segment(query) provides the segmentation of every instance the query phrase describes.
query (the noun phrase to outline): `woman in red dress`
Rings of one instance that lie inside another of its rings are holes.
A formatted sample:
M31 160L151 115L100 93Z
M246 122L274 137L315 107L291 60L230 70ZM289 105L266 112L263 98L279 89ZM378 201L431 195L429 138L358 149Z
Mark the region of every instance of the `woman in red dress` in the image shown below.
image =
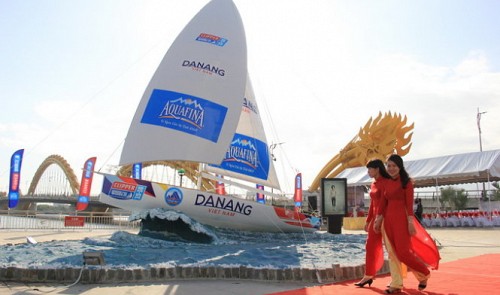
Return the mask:
M383 266L384 260L384 256L382 242L382 236L380 232L378 233L375 232L373 226L376 214L377 214L380 201L381 200L385 182L391 178L386 170L383 161L376 159L368 162L366 166L368 170L368 175L375 180L371 184L369 196L371 200L369 209L364 229L367 233L367 238L365 247L366 251L365 264L365 274L361 281L354 284L359 287L363 287L367 284L371 286L374 277L379 269Z
M420 224L415 219L413 214L414 190L413 184L404 166L402 158L397 155L391 155L387 162L387 172L391 175L394 180L386 182L384 194L379 207L374 230L379 233L381 228L386 247L389 254L391 278L392 280L390 286L385 292L389 294L400 293L403 287L401 263L405 264L412 271L419 282L418 286L418 290L424 290L427 286L427 282L430 275L429 267L436 269L438 268L440 256L436 245L434 241Z

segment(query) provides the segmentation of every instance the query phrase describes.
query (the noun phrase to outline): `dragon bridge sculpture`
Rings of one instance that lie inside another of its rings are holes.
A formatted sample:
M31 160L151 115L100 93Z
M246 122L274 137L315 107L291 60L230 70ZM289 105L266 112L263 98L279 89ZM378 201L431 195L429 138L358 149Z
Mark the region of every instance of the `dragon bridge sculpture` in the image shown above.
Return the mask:
M322 178L333 178L347 168L360 167L365 165L370 160L376 158L385 159L391 154L396 153L401 156L408 154L412 145L411 140L413 133L414 123L406 127L407 121L407 116L402 117L400 114L392 114L389 112L383 115L380 111L378 115L375 119L370 118L366 124L360 130L356 136L336 155L323 167L310 186L308 190L311 192L318 190Z

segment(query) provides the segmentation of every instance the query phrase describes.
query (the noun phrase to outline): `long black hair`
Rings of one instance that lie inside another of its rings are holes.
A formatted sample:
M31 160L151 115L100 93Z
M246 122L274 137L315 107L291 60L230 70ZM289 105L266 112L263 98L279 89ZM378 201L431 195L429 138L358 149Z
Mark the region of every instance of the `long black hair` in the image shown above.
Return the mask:
M404 163L402 157L396 154L392 154L388 159L388 161L392 161L393 162L398 166L400 170L399 173L403 188L406 188L407 185L410 180L410 179L409 175L404 166Z
M379 170L379 173L382 177L390 179L391 177L386 170L385 166L382 160L378 159L375 159L371 160L367 163L366 168L374 168Z

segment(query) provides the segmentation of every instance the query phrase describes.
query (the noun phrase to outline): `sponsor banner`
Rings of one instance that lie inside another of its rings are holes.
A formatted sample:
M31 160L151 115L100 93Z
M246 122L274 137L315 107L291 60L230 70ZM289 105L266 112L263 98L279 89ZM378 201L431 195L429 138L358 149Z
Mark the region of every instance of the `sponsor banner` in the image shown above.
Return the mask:
M191 60L185 60L182 62L182 66L190 68L195 71L200 72L211 75L214 74L222 77L225 76L225 69L204 62Z
M108 195L116 199L126 200L130 199L137 200L141 200L147 187L141 185L122 182L113 182L109 191Z
M217 143L227 112L227 107L218 104L205 99L181 93L165 90L154 89L148 102L142 118L141 123L149 124L176 130L203 138Z
M101 192L107 195L112 198L120 200L142 200L144 195L148 195L152 197L155 197L151 182L143 180L136 179L124 177L120 177L111 175L105 175Z
M134 163L132 167L132 178L138 179L142 179L142 163Z
M265 204L265 195L262 193L256 193L256 201L260 203ZM264 186L260 184L256 184L256 188L262 190L264 190Z
M196 41L198 41L212 44L218 46L223 47L228 41L227 39L217 36L210 34L204 33L200 33L200 34L196 39Z
M85 218L82 216L65 216L64 222L64 226L67 227L83 227Z
M85 210L88 206L91 187L93 176L94 166L95 168L96 157L93 157L86 160L84 164L81 181L78 199L77 200L76 210L79 211Z
M299 173L296 175L295 182L295 187L294 196L295 208L298 209L302 206L302 180L301 173Z
M226 197L215 196L211 195L197 194L194 206L201 206L209 208L209 213L214 214L232 216L236 214L240 214L248 216L252 213L253 206L244 202L245 201L236 200Z
M165 201L168 205L172 206L176 206L182 203L183 197L183 193L181 189L174 187L172 187L167 190L165 194Z
M13 208L17 206L19 199L19 189L21 173L21 169L24 149L20 149L13 153L11 158L10 173L10 179L8 199L8 207Z
M263 142L257 139L241 134L235 133L234 137L224 159L219 166L213 165L212 166L239 173L260 179L267 180L269 175L270 163L268 153L267 145Z

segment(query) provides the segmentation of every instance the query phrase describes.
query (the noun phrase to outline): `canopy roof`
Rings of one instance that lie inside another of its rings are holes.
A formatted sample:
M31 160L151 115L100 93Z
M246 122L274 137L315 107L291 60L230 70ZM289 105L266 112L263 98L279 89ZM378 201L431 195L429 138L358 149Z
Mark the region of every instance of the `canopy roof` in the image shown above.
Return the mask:
M411 161L405 161L405 166L410 176L415 182L415 187L439 186L446 185L483 182L497 181L500 180L500 150L486 151L452 155ZM335 177L340 178L347 178L348 186L362 186L371 184L372 181L368 175L366 167L348 168Z

